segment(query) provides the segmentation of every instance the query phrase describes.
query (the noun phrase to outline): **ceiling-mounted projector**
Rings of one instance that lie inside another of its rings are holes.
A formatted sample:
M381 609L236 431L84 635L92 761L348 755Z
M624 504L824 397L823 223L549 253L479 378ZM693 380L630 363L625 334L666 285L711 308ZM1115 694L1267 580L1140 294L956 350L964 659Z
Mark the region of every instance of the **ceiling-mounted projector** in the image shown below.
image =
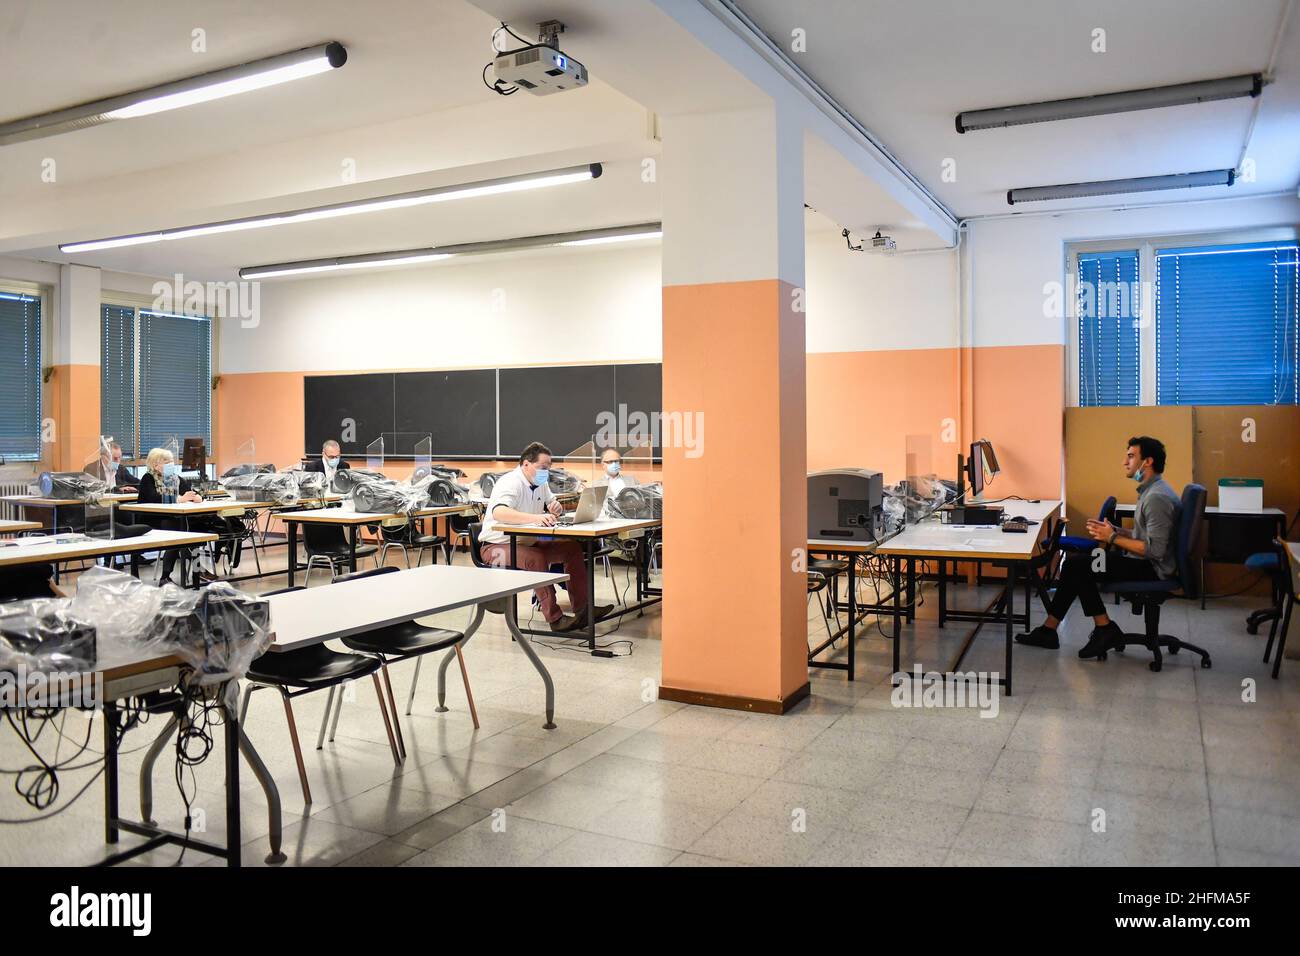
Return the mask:
M583 64L560 51L558 37L565 27L557 21L547 21L539 25L539 42L517 49L500 53L493 61L494 74L498 84L509 84L540 96L583 87L588 83L587 70Z
M842 236L846 242L847 248L851 251L867 251L890 253L896 251L896 242L892 237L883 235L880 230L876 231L875 235L868 240L869 244L861 243L853 245L850 232L847 228L842 230Z

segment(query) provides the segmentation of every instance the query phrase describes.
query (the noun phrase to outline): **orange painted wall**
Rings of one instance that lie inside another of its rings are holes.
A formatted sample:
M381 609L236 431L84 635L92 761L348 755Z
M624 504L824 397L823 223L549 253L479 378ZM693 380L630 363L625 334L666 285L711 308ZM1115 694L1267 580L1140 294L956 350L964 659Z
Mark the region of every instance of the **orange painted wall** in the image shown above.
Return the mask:
M1065 346L1046 345L975 348L973 352L973 439L987 438L994 445L1002 472L989 491L996 496L1018 495L1037 498L1060 498L1063 484Z
M42 417L54 422L54 439L45 462L56 470L79 470L96 456L101 423L100 388L100 367L96 365L53 365L45 390L45 406Z
M703 454L691 459L684 448L665 448L665 483L673 488L673 505L665 511L664 536L673 552L664 569L663 638L663 687L769 701L785 700L807 683L805 582L803 576L792 572L793 549L806 547L806 376L802 314L792 313L790 285L774 280L664 287L663 294L664 412L703 413L705 425ZM750 613L741 625L735 602L754 600L762 613Z

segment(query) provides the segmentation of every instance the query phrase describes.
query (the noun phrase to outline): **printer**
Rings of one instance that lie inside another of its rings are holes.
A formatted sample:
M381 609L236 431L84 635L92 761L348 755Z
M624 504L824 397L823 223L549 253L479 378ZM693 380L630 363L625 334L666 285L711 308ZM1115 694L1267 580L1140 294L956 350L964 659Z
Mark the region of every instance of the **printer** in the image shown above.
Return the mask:
M808 535L810 539L841 539L853 541L870 541L875 539L883 508L883 477L881 472L857 468L842 468L814 472L808 474Z

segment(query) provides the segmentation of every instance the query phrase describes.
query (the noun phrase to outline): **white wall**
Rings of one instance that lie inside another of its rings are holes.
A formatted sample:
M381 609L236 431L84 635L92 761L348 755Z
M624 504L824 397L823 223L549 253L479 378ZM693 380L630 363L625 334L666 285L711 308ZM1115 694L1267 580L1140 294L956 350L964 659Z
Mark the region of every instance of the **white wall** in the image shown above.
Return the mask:
M973 277L971 294L974 346L1066 344L1065 319L1044 316L1044 284L1064 281L1066 245L1075 241L1199 233L1274 226L1295 226L1300 220L1300 201L1293 197L1167 204L1163 206L978 221L969 223L967 241Z

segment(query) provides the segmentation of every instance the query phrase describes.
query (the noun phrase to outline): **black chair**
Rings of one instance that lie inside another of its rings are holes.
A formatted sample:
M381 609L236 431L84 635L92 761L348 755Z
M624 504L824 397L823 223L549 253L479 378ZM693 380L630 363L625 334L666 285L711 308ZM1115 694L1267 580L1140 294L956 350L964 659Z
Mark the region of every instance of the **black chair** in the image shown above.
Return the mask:
M416 523L418 519L404 516L385 520L380 526L381 542L379 549L378 565L385 565L388 550L396 548L402 552L408 569L411 567L409 556L411 550L415 550L417 554L416 568L421 565L424 553L428 549L432 549L432 563L436 565L438 549L442 548L447 558L447 564L451 563L450 552L447 546L447 538L441 535L425 533Z
M1258 629L1264 623L1270 621L1276 622L1281 617L1286 599L1287 587L1286 581L1287 561L1284 551L1284 543L1275 542L1271 549L1249 555L1244 562L1245 567L1263 574L1270 580L1272 603L1268 607L1251 612L1247 618L1247 632L1252 635L1258 633ZM1296 524L1300 522L1300 510L1299 508L1284 537L1289 537ZM1277 630L1275 623L1271 631Z
M408 698L406 715L411 713L419 673L420 659L426 654L450 648L454 650L462 675L473 724L477 730L480 726L460 645L465 636L463 632L424 626L410 620L342 638L344 645L355 651L375 656L380 660L390 708L395 720L398 749L402 756L406 755L400 724L396 719L397 711L387 664L410 659L416 659L416 668ZM398 571L394 567L384 566L379 568L340 576L336 581L340 582Z
M1277 644L1276 655L1273 661L1272 678L1278 679L1293 610L1300 597L1300 559L1296 558L1285 541L1277 540L1277 544L1283 572L1284 604L1278 617L1274 618L1264 656L1264 662L1268 663L1273 647L1275 635L1280 631L1280 639Z
M340 525L311 522L301 522L304 544L308 558L304 581L309 581L312 568L324 565L329 567L332 581L338 578L338 565L349 566L351 553L346 535ZM366 543L358 543L355 551L358 562L363 557L378 554L378 546Z
M283 702L305 802L310 806L312 799L291 702L293 698L328 688L330 694L318 738L317 749L322 749L325 730L337 688L343 683L369 675L373 681L395 764L400 765L402 758L394 734L393 723L396 717L391 722L378 676L382 661L377 657L334 651L322 643L287 651L267 651L252 662L247 674L248 685L245 691L240 712L240 723L243 724L253 690L263 687L272 687L278 690ZM303 590L303 585L264 593L262 597ZM341 704L342 692L338 694Z
M1178 521L1176 544L1177 578L1170 580L1111 582L1106 587L1130 603L1134 613L1144 613L1145 633L1140 635L1126 633L1123 641L1114 642L1107 650L1124 651L1128 643L1141 643L1151 651L1154 659L1149 664L1150 670L1158 672L1162 667L1161 647L1168 648L1172 655L1185 649L1200 655L1202 668L1211 668L1210 656L1205 650L1177 638L1159 633L1160 608L1171 596L1192 599L1199 596L1199 580L1195 571L1193 558L1200 541L1206 498L1206 489L1196 483L1184 487ZM1104 650L1098 657L1105 661L1107 654Z

